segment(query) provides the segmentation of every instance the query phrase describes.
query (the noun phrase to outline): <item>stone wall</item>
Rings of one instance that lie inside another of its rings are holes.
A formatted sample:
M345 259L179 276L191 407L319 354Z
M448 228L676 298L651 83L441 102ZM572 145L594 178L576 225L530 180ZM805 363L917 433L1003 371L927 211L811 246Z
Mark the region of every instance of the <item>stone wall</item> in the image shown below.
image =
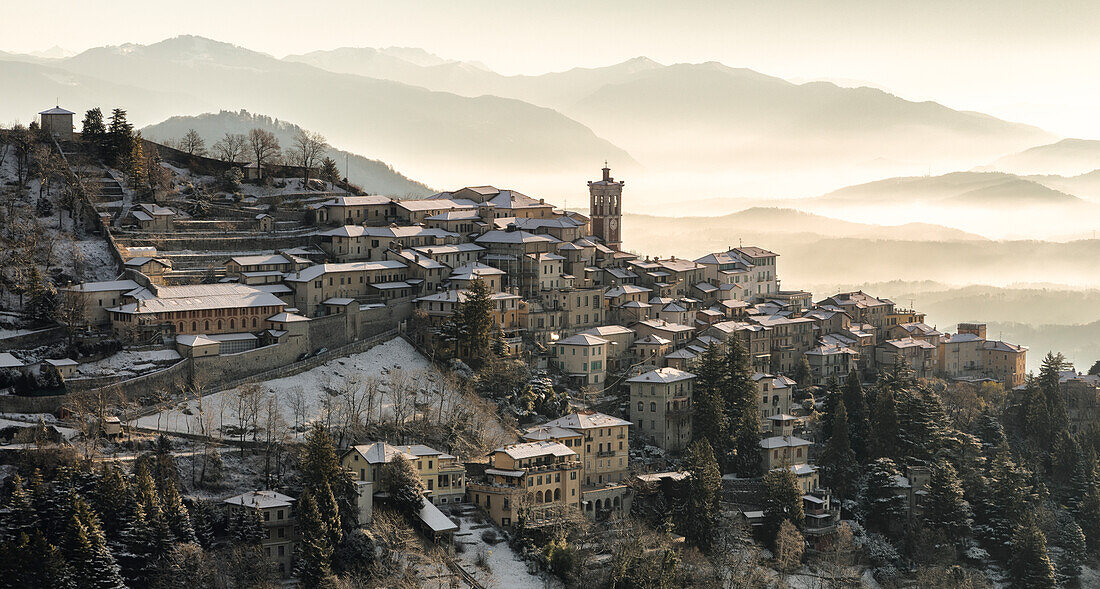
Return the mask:
M153 246L165 254L179 250L212 251L222 251L231 252L287 249L312 245L319 243L320 237L314 234L274 236L270 234L230 235L215 237L208 235L197 235L174 237L162 234L130 234L116 238L122 245L135 246Z
M65 329L61 326L55 326L37 330L27 334L19 335L0 339L0 352L16 349L32 348L52 343L61 339L64 335Z

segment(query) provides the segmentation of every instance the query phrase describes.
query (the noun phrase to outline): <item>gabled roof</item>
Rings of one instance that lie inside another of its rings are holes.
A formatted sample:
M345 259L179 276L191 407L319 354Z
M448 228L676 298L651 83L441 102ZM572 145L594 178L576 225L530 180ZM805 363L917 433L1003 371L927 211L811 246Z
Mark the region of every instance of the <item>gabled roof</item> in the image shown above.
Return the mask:
M564 456L577 456L574 451L559 442L547 441L534 441L530 442L508 445L495 449L494 452L502 452L506 454L514 460L531 458L549 455L561 457Z
M570 337L555 342L559 345L572 345L591 346L605 344L609 344L608 340L592 335L583 333L579 333Z
M686 380L694 379L697 375L688 372L669 367L654 370L631 378L626 381L629 383L660 383L664 384Z
M775 436L767 438L761 440L759 444L761 448L770 449L789 447L809 446L813 443L795 436Z
M555 426L570 429L578 429L582 430L595 428L631 425L631 422L605 414L593 411L584 411L570 414L548 422L543 425L550 426Z
M582 434L574 430L556 426L542 425L527 428L522 435L523 439L534 441L568 438L581 436Z
M274 491L264 490L260 491L250 491L225 499L224 503L262 509L289 506L297 500L289 496L278 493Z
M371 262L354 262L318 264L304 268L296 272L287 274L285 281L290 282L309 282L328 273L362 271L407 269L404 263L394 260L383 260Z

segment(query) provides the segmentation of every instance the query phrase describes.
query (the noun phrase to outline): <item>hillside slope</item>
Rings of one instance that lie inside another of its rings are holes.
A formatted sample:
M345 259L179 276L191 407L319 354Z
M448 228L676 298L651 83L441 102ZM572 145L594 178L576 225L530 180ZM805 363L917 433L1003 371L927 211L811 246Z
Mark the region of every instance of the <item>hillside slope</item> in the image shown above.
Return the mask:
M243 134L254 128L261 128L275 134L285 152L293 143L293 139L301 128L297 125L244 111L236 112L221 111L217 113L208 113L196 116L176 116L142 129L143 136L153 140L163 142L180 138L190 129L195 129L203 138L209 148L226 133ZM426 196L434 192L428 186L410 179L383 162L331 147L327 155L338 162L342 173L347 162L349 180L369 193L406 197Z

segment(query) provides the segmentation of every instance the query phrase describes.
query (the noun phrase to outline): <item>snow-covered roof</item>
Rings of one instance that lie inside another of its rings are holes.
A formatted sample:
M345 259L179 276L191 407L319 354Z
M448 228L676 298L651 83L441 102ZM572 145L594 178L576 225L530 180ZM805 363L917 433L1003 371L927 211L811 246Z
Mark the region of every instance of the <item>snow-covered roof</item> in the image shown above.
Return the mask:
M56 105L55 107L42 111L38 114L43 115L74 115L75 113L66 109L60 107Z
M362 262L330 263L313 265L286 276L285 280L291 282L308 282L329 273L346 272L387 270L406 269L406 265L400 261L390 260L382 260L384 261Z
M502 452L506 454L514 460L530 458L549 455L558 456L574 456L577 454L572 450L559 442L547 441L534 441L530 442L508 445L495 449L494 452Z
M634 335L634 331L626 327L618 325L604 325L581 331L580 334L584 334L593 335L599 337L603 337L617 335Z
M289 264L290 260L279 254L273 254L269 255L234 256L228 260L243 266L268 265L275 264Z
M572 345L591 346L603 344L609 344L608 340L592 335L583 333L579 333L570 337L555 342L559 345Z
M695 374L669 367L663 367L631 378L626 381L629 383L669 383L696 378Z
M274 491L265 490L247 492L225 499L224 503L262 509L277 507L289 506L297 500L293 498Z
M566 415L557 419L548 422L543 425L560 427L570 429L579 429L583 430L593 428L631 425L631 422L605 414L593 411L581 411Z
M60 359L48 359L44 360L44 362L51 365L56 367L67 366L75 366L80 364L74 360L67 358L62 358Z
M548 440L581 436L581 434L573 430L557 426L541 425L527 428L522 435L523 438L529 440Z
M217 345L219 342L205 335L199 334L185 334L183 335L177 335L175 339L177 344L187 347L194 347L206 345Z
M87 282L75 285L65 290L76 292L96 292L119 291L127 291L140 287L134 280L115 280L113 281L105 281Z
M242 285L227 284L223 285L194 285L207 288L217 286L235 287L236 290L202 294L204 289L195 289L193 296L163 296L164 293L171 293L175 289L184 289L189 287L169 287L160 289L155 297L141 300L136 303L130 303L109 309L109 311L130 314L151 314L163 312L191 311L213 309L255 307L282 307L286 304L273 294Z
M292 312L283 312L267 318L268 321L274 323L287 323L294 322L309 321L309 318Z
M812 443L804 439L794 436L773 436L761 440L759 444L761 448L767 449L771 449L787 447L810 446Z
M0 368L15 368L24 367L26 364L8 352L0 352Z
M421 507L418 513L418 518L435 533L452 532L458 530L459 526L444 514L430 501L426 497L421 497Z

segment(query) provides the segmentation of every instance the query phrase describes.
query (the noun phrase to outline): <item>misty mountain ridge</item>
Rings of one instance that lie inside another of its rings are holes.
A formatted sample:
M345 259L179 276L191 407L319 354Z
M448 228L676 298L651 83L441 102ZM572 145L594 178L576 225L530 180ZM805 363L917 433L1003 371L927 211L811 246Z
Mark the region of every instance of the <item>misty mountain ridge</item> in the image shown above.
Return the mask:
M1074 176L1084 174L1100 168L1100 140L1092 140L1072 138L1067 138L1053 143L1035 146L1019 152L1001 157L989 164L975 168L976 171L1001 171L1025 175L1052 174L1064 176Z
M145 137L162 143L179 139L190 129L195 129L204 140L208 150L226 133L247 134L252 128L259 128L273 133L279 141L284 153L292 147L294 138L301 129L298 125L262 115L249 113L243 110L238 112L223 111L195 116L178 116L140 129ZM348 167L348 179L370 194L381 194L409 198L423 197L432 194L434 190L423 184L410 179L383 162L366 158L331 146L326 154L336 160L342 175L346 162Z
M492 96L468 98L389 81L328 72L308 65L284 61L235 45L192 36L181 36L149 45L125 45L96 48L56 62L56 67L120 84L184 94L174 111L149 110L126 91L87 105L62 100L72 111L97 106L126 108L136 125L150 124L173 116L244 107L295 123L326 135L334 143L405 169L433 170L445 177L445 170L466 170L470 176L486 177L492 170L508 169L532 173L552 169L586 171L605 159L619 162L621 167L632 165L633 159L621 149L596 136L591 130L555 111L511 99ZM15 94L53 101L56 88L38 83L20 83ZM71 91L59 93L63 97L84 96ZM43 108L41 104L26 112L25 118ZM15 113L0 113L9 118Z
M1011 174L999 172L955 172L938 176L896 177L844 188L810 200L854 204L874 205L922 204L984 206L1071 206L1089 204L1074 195L1059 191L1034 181Z

